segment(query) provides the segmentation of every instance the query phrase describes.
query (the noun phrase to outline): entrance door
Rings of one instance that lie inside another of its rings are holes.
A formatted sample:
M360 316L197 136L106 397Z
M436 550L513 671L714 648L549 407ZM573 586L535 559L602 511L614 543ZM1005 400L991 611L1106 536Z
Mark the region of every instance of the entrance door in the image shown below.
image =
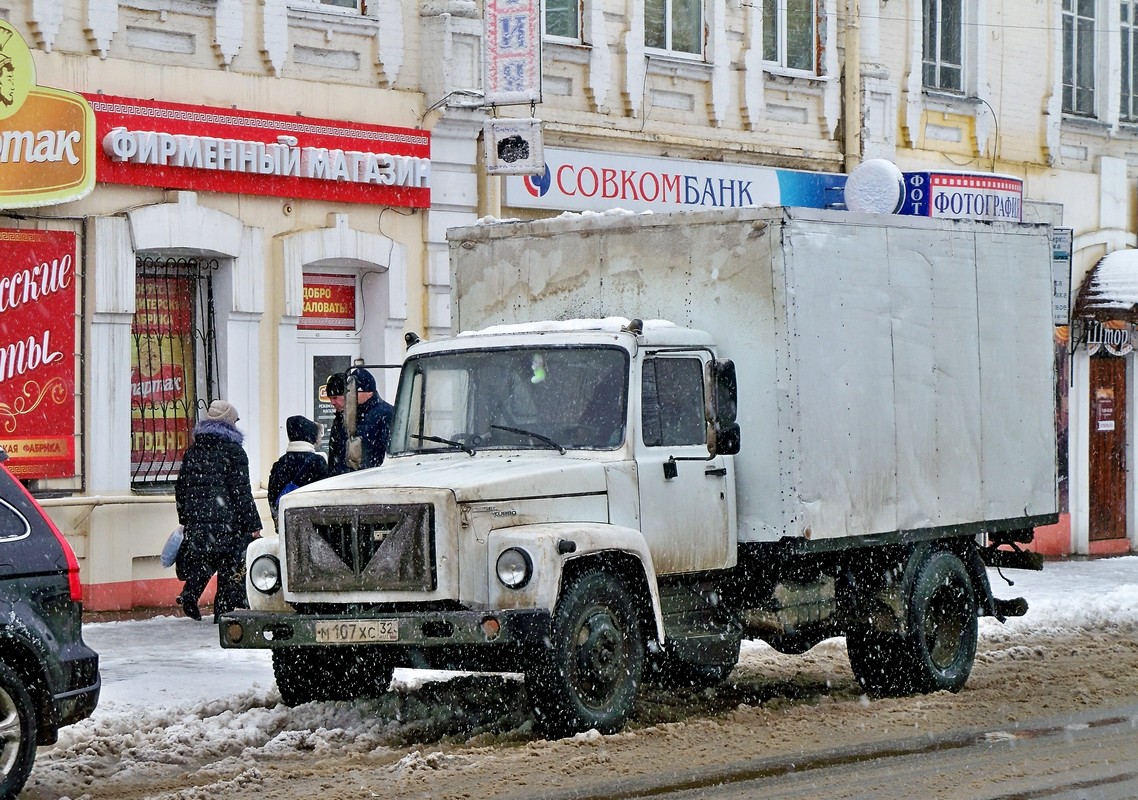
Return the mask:
M360 355L360 344L358 339L340 339L336 341L300 341L304 357L305 372L302 378L305 382L305 397L307 398L305 414L319 423L323 424L325 433L321 443L321 449L327 453L328 438L335 411L324 393L324 389L327 377L331 374L345 371L356 362Z
M1105 355L1095 355L1090 358L1090 431L1089 540L1094 541L1122 539L1126 537L1126 395L1126 359Z

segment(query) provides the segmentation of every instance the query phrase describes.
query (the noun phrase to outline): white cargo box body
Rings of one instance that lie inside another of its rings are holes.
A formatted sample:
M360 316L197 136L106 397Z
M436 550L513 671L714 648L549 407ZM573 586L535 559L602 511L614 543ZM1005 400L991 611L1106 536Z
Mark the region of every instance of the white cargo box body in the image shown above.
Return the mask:
M712 333L720 356L736 361L743 448L736 460L740 541L774 541L786 536L820 540L990 522L992 528L1029 527L1024 519L1057 511L1049 234L1045 226L940 220L771 207L673 214L606 214L476 226L450 231L456 329L477 330L494 324L616 316L662 319Z

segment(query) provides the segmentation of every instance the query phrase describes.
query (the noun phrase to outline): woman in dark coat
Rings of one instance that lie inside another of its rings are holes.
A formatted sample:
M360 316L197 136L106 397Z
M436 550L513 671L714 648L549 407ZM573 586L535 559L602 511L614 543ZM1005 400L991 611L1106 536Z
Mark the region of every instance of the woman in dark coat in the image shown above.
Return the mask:
M201 619L199 599L212 575L217 574L217 594L214 604L214 619L235 608L247 607L245 587L245 553L248 543L259 534L262 524L251 491L248 458L242 447L243 434L235 427L239 417L233 404L216 399L209 407L206 417L195 426L192 443L185 453L175 488L175 495L179 520L184 529L184 538L178 557L178 575L186 582L178 601L187 617Z

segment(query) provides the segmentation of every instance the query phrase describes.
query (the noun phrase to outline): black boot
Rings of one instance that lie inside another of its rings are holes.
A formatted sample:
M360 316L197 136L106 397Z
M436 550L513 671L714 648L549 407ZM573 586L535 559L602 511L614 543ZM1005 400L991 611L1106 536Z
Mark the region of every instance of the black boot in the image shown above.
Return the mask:
M202 616L197 602L191 598L180 595L175 600L181 607L186 616L192 619L200 621Z

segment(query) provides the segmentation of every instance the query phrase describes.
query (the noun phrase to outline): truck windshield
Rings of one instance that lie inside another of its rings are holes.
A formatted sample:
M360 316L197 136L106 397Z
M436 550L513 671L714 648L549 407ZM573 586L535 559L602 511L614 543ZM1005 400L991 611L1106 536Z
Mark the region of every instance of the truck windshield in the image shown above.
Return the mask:
M623 442L627 415L628 353L621 348L594 346L543 347L456 351L412 357L404 363L396 405L393 433L389 449L392 454L423 451L503 449L614 449Z

